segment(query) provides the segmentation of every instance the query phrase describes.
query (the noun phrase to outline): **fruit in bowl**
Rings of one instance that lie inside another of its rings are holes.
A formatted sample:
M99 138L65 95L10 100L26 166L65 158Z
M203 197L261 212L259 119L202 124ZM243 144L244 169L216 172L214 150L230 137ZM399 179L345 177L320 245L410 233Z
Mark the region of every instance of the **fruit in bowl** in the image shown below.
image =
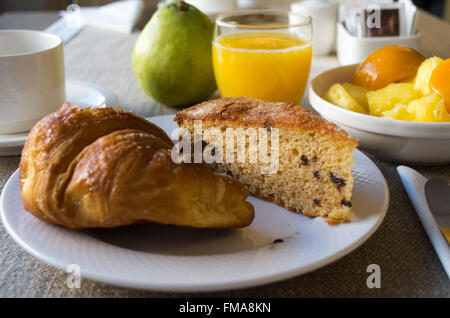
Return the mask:
M386 94L399 95L406 100L395 104L393 97L369 94L377 91L363 86L355 85L353 79L359 64L342 66L322 72L312 79L308 89L309 101L313 109L326 119L337 124L355 138L359 139L359 149L370 153L379 159L407 164L420 165L429 165L450 164L450 123L445 105L446 98L445 83L447 76L440 80L442 71L445 75L446 66L442 60L429 74L430 94L424 95L422 91L415 89L415 84L422 81L416 79L417 73L412 77L385 86L380 92ZM356 103L367 109L367 113L358 112L337 106L337 103L326 99L333 94L327 94L331 87L336 86L337 82L344 91L344 96L351 98ZM369 95L373 113L375 102L383 103L383 100L391 102L390 106L380 110L382 114L378 116L370 115ZM425 66L419 71L425 75ZM429 62L423 65L429 65L434 64ZM434 77L437 83L432 84ZM407 101L415 95L414 99ZM421 76L426 81L426 76Z
M398 120L426 122L450 122L450 59L444 60L438 57L433 57L426 59L417 51L399 46L387 46L374 52L362 63L358 66L354 74L352 83L334 84L329 88L323 98L333 104L349 110L369 115Z
M366 87L370 89L379 89L384 87L391 83L399 82L415 75L418 68L425 59L421 54L414 50L409 48L396 45L390 45L377 50L368 56L364 62L360 64L355 73L353 79L354 84Z
M336 83L330 88L324 97L328 101L349 110L354 111L361 113L368 114L368 108L362 105L367 105L367 101L366 92L362 98L364 99L364 103L361 103L361 95L356 92L364 89L363 87L355 86L356 88L352 94L348 88L348 86L353 84L346 83L343 85ZM347 90L345 86L343 86L347 84Z
M441 61L438 66L434 69L430 78L430 87L433 92L444 99L446 108L450 113L450 59L446 59L445 61Z

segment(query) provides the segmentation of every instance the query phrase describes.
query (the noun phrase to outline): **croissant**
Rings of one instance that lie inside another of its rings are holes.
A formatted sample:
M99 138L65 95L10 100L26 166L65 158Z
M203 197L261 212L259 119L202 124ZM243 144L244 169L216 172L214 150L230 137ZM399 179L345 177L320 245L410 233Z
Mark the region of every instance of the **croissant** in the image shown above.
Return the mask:
M172 141L161 128L129 112L117 111L111 108L80 108L66 103L61 109L45 117L33 127L24 147L20 163L20 185L24 208L43 221L61 225L70 229L101 227L113 227L145 222L153 222L202 228L230 228L247 226L254 218L254 207L246 200L248 193L245 187L228 176L216 173L206 164L174 163L171 158Z

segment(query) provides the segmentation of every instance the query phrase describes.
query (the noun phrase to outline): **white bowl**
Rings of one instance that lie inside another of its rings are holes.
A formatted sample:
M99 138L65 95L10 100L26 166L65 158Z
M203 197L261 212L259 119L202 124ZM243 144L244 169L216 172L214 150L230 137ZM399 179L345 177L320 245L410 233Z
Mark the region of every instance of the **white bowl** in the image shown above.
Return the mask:
M347 110L328 102L322 98L333 83L351 82L358 63L340 67L321 73L312 80L309 89L309 99L312 106L322 117L337 124L345 130L352 136L359 139L359 148L370 153L383 160L420 165L450 164L450 123L433 123L405 121L382 118L359 113Z

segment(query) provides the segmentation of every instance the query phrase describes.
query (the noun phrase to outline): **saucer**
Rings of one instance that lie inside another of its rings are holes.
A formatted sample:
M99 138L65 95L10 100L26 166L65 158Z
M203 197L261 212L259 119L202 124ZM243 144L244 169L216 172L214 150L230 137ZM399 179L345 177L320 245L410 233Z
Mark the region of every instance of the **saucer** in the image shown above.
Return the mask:
M93 107L103 107L108 106L119 107L119 101L117 95L110 90L102 86L87 82L72 79L66 81L66 101L84 107L90 106ZM0 156L9 156L20 155L21 151L26 140L29 132L22 132L24 133L12 134L0 134Z

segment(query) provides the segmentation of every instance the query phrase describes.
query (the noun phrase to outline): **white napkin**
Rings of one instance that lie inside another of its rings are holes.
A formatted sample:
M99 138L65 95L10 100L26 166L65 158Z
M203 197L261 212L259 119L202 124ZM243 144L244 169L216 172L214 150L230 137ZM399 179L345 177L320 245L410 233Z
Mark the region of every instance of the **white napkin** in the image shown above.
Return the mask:
M131 33L134 29L145 8L145 1L141 0L124 0L97 7L81 7L79 12L63 12L63 15L67 18L72 14L79 14L82 22L84 24L125 33Z
M424 188L427 179L416 171L406 166L398 166L397 170L407 193L416 211L441 262L449 278L450 278L450 248L444 235L442 234L431 213L428 206L425 195Z

